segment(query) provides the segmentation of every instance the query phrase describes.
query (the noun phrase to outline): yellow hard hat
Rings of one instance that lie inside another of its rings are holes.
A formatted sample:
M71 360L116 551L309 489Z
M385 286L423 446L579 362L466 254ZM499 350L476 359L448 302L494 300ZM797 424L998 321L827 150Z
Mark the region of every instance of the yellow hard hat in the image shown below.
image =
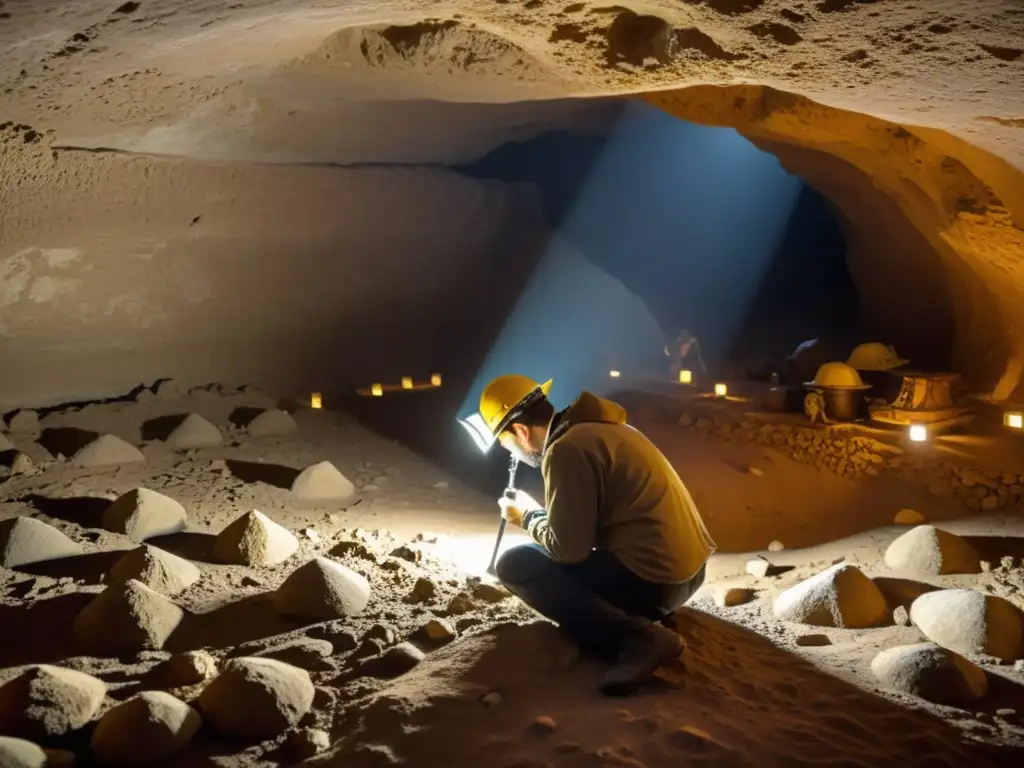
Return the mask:
M514 374L499 377L491 381L484 389L480 397L479 413L485 424L493 435L497 435L506 425L507 417L532 396L536 394L547 396L552 384L552 379L540 384L530 378Z
M893 347L879 342L869 342L858 345L849 356L847 364L855 369L869 371L886 371L905 366L909 361L900 358Z
M806 387L812 388L817 387L835 389L849 389L853 390L868 389L870 385L865 385L858 372L853 366L840 362L828 362L820 366L813 381L804 383Z

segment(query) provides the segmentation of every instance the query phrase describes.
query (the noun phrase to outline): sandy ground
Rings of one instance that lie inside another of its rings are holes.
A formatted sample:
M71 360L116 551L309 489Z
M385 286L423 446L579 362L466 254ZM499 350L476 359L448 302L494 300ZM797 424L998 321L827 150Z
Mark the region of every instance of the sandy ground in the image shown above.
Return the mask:
M148 463L101 470L78 469L52 457L28 436L11 435L13 443L37 462L38 474L9 478L0 488L0 518L29 514L60 529L86 549L84 556L0 571L0 679L9 679L25 664L53 662L98 676L109 684L107 707L142 690L159 687L150 672L173 653L206 648L216 659L270 652L326 637L334 648L326 654L285 648L283 656L308 669L319 692L300 726L328 732L332 744L312 760L318 764L344 766L662 766L681 762L714 765L981 765L1019 761L1024 732L1017 714L1024 691L1023 665L982 663L990 677L990 694L967 709L940 707L884 689L868 667L875 652L922 639L915 626L825 630L778 621L770 608L776 594L843 557L886 583L882 552L904 528L884 524L902 507L912 505L934 520L952 517L957 510L935 506L911 487L854 483L777 456L761 477L737 473L737 462L757 461L744 446L694 436L663 425L640 425L664 448L695 495L724 551L711 561L707 585L675 621L689 645L686 655L643 692L626 700L606 700L595 693L601 665L579 657L557 632L506 596L474 592L494 538L494 500L456 481L426 460L330 411L297 410L300 431L285 437L250 439L228 420L235 407L273 404L262 395L202 393L172 401L109 403L47 415L43 428L72 427L113 433L142 446ZM140 485L170 495L189 510L189 530L151 543L196 562L203 578L174 599L188 615L163 648L112 658L83 657L68 635L72 618L102 586L103 575L132 542L102 529L98 519L109 500ZM297 565L325 554L368 576L372 601L360 616L317 624L281 618L266 598ZM255 507L300 536L301 550L282 565L261 569L217 564L210 554L211 538L237 516ZM259 743L222 740L206 726L171 764L236 766L299 763L290 733ZM295 470L323 460L332 461L356 486L358 496L343 507L303 508L280 486ZM434 617L446 617L459 637L398 676L372 673L360 664L412 635ZM155 417L189 412L202 414L226 434L224 446L177 453L158 440L143 441L142 424ZM1014 565L973 576L931 577L929 584L982 588L1022 606L1019 551ZM1019 509L942 524L967 536L1024 537ZM745 574L746 550L760 550L789 572L761 580ZM721 609L711 597L721 586L754 588L757 597L746 605ZM422 603L407 598L418 577L432 580L437 596ZM77 750L89 764L85 730L49 745ZM810 634L827 634L829 645L803 648L797 639ZM422 553L411 562L393 551L405 542ZM898 604L900 580L890 578L889 591ZM202 686L174 693L194 701ZM771 539L787 543L784 551L766 551ZM470 603L456 608L450 601L461 593Z

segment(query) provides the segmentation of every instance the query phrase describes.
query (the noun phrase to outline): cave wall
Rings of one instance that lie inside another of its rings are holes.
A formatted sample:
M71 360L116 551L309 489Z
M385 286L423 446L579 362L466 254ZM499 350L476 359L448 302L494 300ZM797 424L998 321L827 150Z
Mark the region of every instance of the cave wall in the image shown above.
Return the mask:
M465 178L440 169L359 169L201 164L108 153L40 153L0 185L0 409L113 395L163 376L188 382L250 382L288 392L321 390L408 375L428 376L435 362L441 328L471 328L488 310L480 286L490 286L493 267L527 247L545 229L539 201L531 187Z

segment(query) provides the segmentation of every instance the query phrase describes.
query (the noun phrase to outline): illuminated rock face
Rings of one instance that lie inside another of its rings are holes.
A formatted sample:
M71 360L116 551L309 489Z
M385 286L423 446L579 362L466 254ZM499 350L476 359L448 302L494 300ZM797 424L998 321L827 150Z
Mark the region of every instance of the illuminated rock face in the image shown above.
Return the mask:
M377 18L309 15L301 2L281 8L258 2L232 13L171 0L120 14L98 2L57 42L45 8L22 3L0 27L0 72L20 74L3 82L6 120L0 131L0 328L1 406L116 393L142 380L172 375L185 380L255 380L304 391L316 388L296 371L325 368L412 371L445 323L477 322L489 309L478 295L497 265L524 256L543 234L541 216L528 191L432 169L313 167L321 163L468 163L503 142L525 138L553 126L577 130L608 129L608 109L569 101L497 107L495 102L613 93L647 94L648 101L683 119L735 128L831 199L850 245L849 261L869 321L902 350L949 344L968 383L999 398L1024 397L1024 127L1019 106L1024 14L1010 2L944 8L941 19L925 3L878 6L846 0L822 0L793 9L785 0L663 0L646 4L653 16L583 4L463 2L438 19L436 3L421 0L422 21L407 13L395 25L387 2L375 3ZM159 154L161 158L60 151L63 147ZM764 84L714 88L705 84L739 81ZM260 359L241 350L260 338Z

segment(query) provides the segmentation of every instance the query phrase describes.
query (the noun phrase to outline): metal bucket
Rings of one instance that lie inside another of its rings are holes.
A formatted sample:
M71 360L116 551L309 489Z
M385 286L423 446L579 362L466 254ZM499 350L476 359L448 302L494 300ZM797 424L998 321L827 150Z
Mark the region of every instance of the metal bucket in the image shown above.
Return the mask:
M839 421L854 421L866 417L865 389L820 387L825 403L826 414L830 420Z

